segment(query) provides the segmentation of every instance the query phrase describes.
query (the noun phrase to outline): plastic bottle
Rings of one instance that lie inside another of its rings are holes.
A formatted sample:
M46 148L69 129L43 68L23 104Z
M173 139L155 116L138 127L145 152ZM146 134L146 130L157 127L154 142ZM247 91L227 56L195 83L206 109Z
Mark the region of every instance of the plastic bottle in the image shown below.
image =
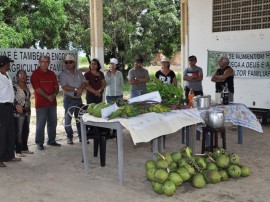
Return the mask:
M215 101L217 104L221 104L221 91L220 90L216 90L215 97Z
M223 103L224 105L228 105L229 103L229 95L228 84L226 83L224 88L223 89Z
M193 103L194 93L192 88L191 87L188 95L188 98L189 102L188 104L191 108L193 105Z

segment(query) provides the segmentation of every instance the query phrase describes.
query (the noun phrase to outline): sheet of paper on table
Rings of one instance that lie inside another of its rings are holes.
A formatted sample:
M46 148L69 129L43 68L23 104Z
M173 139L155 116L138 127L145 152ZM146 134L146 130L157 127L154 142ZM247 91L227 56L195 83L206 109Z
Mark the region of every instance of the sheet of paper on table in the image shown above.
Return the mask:
M162 101L159 91L156 91L149 93L129 99L128 102L130 104L134 102L139 102L152 100L151 101L159 102L160 103Z
M101 109L101 115L103 119L106 119L114 112L119 108L115 102L114 104L108 107Z

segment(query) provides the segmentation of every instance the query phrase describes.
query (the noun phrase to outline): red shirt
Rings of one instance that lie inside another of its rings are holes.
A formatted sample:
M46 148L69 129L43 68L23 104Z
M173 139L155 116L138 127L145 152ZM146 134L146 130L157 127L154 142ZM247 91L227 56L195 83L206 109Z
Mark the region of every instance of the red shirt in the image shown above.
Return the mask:
M56 76L54 72L50 70L48 70L45 72L40 69L40 66L39 68L35 70L32 74L31 79L31 83L34 89L35 103L35 107L37 108L41 108L51 106L56 106L57 104L56 99L52 102L51 102L46 98L40 95L36 92L36 89L40 88L41 89L47 94L50 95L54 94L55 90L58 86L58 82Z

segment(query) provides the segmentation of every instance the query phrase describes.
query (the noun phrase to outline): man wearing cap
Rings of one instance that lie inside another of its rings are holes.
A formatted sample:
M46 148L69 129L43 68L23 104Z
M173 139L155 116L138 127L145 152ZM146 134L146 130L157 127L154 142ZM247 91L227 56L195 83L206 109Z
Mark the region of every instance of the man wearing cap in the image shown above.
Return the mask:
M112 58L111 57L109 65L110 64L109 70L108 70L105 75L106 87L106 99L107 103L114 103L115 101L123 98L123 89L124 83L123 76L121 72L117 70L118 61L116 58Z
M186 81L185 91L185 95L187 99L190 89L192 89L195 95L203 95L202 84L203 76L203 72L201 67L196 66L197 60L196 56L193 55L188 58L189 63L189 67L184 70L184 75L183 80Z
M139 96L147 92L147 88L146 84L149 80L149 75L148 70L144 69L142 63L143 65L143 59L141 58L137 58L135 61L135 67L129 70L128 75L128 79L131 86L130 96L131 98Z
M5 161L20 161L21 159L15 157L14 149L15 139L15 121L13 111L15 96L11 79L9 77L7 72L10 70L10 62L15 62L6 56L0 56L0 113L0 167L6 167ZM22 106L15 104L16 109L20 112L22 112Z
M81 71L76 68L76 62L74 58L74 56L69 54L65 58L66 69L60 74L59 81L61 87L62 87L64 93L63 104L64 102L65 116L65 129L67 136L67 143L69 144L73 144L73 131L71 125L72 115L75 114L75 118L79 117L78 116L78 110L81 105L82 107L82 99L81 97L84 89L86 85L86 80ZM76 120L76 125L79 138L81 141L81 133L80 124L78 120Z
M44 138L45 126L47 123L47 128L48 138L47 145L54 146L61 146L61 144L57 143L55 139L56 138L57 116L57 106L56 97L59 91L59 87L58 82L56 76L54 72L48 69L50 62L50 57L45 55L44 55L39 58L39 62L40 66L33 72L30 80L34 90L35 101L36 115L37 120L36 121L36 137L35 141L39 150L44 150Z

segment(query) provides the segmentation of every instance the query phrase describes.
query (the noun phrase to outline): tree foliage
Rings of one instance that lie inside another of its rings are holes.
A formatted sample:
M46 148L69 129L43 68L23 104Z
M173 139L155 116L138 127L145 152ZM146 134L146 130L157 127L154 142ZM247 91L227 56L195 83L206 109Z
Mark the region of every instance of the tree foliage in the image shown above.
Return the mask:
M103 0L104 10L104 44L105 62L108 62L110 57L115 57L119 59L122 69L133 67L133 61L136 56L142 56L147 64L151 61L156 53L161 52L169 58L175 51L180 50L180 21L179 8L180 4L179 0ZM89 0L5 0L0 6L0 47L7 47L27 48L38 45L41 47L51 48L84 50L90 56L90 37Z
M177 10L177 3L173 0L114 0L104 0L104 31L106 35L104 42L105 46L105 61L108 61L111 56L119 58L122 63L122 67L128 67L127 72L132 66L134 61L134 57L139 56L143 57L148 64L153 58L156 53L161 52L169 58L175 51L180 50L180 21L179 10Z
M63 29L66 22L66 16L64 10L62 1L48 0L6 0L1 3L0 8L1 12L0 17L1 28L0 36L4 35L6 37L1 37L1 47L18 48L28 48L34 46L38 43L41 48L47 47L48 48L57 48L61 42L60 33Z

